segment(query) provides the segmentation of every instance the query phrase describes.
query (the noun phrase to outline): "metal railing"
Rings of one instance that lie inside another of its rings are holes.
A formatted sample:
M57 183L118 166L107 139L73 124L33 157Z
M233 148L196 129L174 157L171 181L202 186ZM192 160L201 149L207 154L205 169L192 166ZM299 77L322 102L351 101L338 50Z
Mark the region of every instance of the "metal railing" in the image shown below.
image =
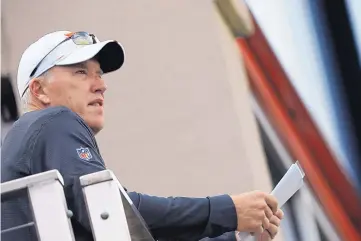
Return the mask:
M16 232L20 229L31 226L35 226L38 240L43 241L75 241L70 219L72 215L71 211L68 210L63 188L63 179L59 172L55 170L49 171L22 178L7 182L1 184L1 195L2 201L5 200L18 192L26 191L28 195L31 207L33 211L33 222L31 222L14 227L9 228L1 231L2 234L9 232Z
M122 198L117 183L110 170L105 170L80 177L80 182L82 187L83 193L87 207L93 234L95 240L120 241L120 240L131 241L128 225L123 206Z
M124 189L111 170L105 170L85 175L80 177L80 182L94 240L103 241L154 241L154 240L146 224ZM1 200L6 202L15 196L17 192L21 192L26 191L29 197L30 205L33 211L33 221L28 223L1 230L2 235L9 232L16 232L23 228L34 226L39 241L75 241L74 234L71 223L72 212L68 209L64 193L62 175L56 170L49 171L37 174L7 182L1 184Z

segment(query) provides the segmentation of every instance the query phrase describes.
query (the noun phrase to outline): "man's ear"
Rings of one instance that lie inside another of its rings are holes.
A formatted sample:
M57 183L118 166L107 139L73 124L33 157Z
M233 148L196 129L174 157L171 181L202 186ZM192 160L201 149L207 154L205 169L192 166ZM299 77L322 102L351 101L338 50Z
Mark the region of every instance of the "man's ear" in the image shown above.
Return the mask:
M46 81L41 77L39 78L35 78L32 80L31 81L29 85L29 89L33 96L45 106L50 104L50 99L47 94L46 91Z

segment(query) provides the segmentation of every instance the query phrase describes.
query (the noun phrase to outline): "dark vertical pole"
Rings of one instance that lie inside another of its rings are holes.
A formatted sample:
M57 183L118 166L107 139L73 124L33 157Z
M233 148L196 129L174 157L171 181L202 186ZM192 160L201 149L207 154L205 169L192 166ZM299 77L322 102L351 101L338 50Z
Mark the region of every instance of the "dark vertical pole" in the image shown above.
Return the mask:
M355 136L355 144L359 153L361 149L361 68L361 64L358 57L357 48L354 35L352 31L350 19L345 0L332 0L334 1L323 0L321 4L324 13L325 21L327 25L329 37L331 42L339 75L339 84L338 82L339 91L344 91L344 99L345 103L348 108L351 122L350 126ZM361 161L359 157L352 160L351 166L357 171L355 172L361 174ZM355 175L358 176L357 185L360 189L361 185L361 175Z
M361 164L361 105L361 83L360 64L358 59L354 37L350 24L350 20L345 1L343 0L335 0L331 1L325 0L309 0L311 16L317 36L323 64L326 70L326 74L335 112L340 141L346 160L343 160L343 164L346 168L347 174L351 179L359 194L361 194Z

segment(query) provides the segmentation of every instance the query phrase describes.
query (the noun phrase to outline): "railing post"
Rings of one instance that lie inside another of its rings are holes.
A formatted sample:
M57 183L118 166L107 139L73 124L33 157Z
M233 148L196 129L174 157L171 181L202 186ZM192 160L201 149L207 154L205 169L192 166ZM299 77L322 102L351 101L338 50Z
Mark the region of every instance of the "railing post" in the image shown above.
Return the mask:
M131 238L120 192L117 183L114 179L111 171L106 170L90 174L80 177L80 181L82 188L85 201L88 211L94 239L100 241L104 240L111 241L131 241Z
M1 192L2 198L7 194L15 193L15 192L27 189L33 213L34 221L39 241L75 241L69 213L63 189L63 180L60 174L56 169L49 171L22 178L7 182L1 184ZM11 232L16 232L16 227L14 227Z

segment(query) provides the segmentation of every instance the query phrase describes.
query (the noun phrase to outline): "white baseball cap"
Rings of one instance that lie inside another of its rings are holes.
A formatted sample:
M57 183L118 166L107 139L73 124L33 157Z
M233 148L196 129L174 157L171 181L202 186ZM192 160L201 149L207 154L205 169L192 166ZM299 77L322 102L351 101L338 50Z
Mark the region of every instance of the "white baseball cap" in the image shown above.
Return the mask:
M83 62L96 57L104 74L118 69L123 65L125 57L124 49L121 44L114 40L109 40L100 42L97 37L92 34L85 32L58 31L47 34L29 46L24 52L21 58L18 69L17 80L18 90L21 97L23 95L28 87L31 80L39 76L52 67L59 65L69 65Z

